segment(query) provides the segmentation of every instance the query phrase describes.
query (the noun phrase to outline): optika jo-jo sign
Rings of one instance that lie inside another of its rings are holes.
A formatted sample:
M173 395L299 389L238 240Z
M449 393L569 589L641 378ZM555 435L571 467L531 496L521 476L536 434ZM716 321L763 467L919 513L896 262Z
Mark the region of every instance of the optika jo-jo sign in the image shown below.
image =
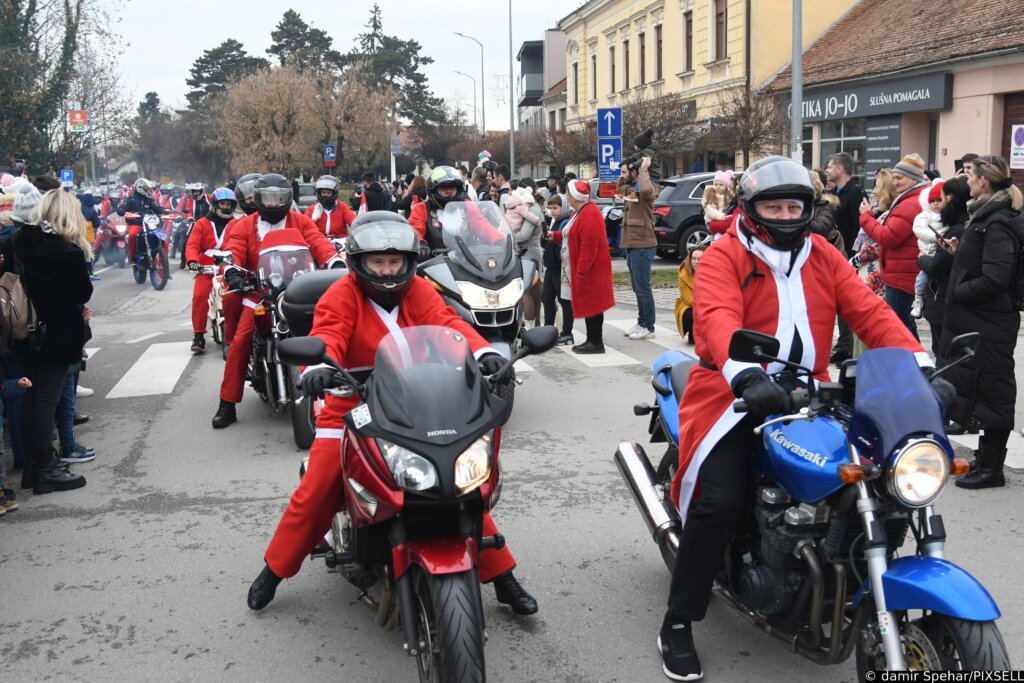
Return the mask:
M931 74L924 76L883 83L875 83L849 88L840 88L819 92L803 92L802 117L805 122L874 116L915 111L948 109L951 105L952 74Z

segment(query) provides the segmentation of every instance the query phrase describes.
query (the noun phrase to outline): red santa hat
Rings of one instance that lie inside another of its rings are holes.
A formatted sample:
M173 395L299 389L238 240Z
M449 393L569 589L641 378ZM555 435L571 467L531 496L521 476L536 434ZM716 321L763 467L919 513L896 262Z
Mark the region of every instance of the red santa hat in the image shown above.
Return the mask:
M590 186L587 181L575 180L568 184L567 189L570 195L577 201L584 202L589 201L590 197Z

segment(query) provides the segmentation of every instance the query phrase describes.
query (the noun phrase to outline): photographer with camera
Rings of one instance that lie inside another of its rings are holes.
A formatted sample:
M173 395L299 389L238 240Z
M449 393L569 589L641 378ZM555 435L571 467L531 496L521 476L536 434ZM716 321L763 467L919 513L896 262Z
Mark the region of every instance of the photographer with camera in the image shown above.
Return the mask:
M652 264L656 253L657 239L654 230L653 205L657 192L649 173L651 159L645 156L634 162L622 164L616 192L624 199L624 212L620 245L624 249L632 287L637 300L638 312L637 323L624 334L633 340L652 339L655 333L655 306L651 283Z

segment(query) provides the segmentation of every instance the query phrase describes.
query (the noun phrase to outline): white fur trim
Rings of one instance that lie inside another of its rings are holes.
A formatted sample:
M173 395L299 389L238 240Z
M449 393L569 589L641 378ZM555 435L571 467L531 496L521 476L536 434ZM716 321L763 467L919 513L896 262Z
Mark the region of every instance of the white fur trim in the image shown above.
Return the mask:
M746 363L730 359L726 362L721 371L728 384L732 386L733 381L738 374L743 371L751 368L762 369L760 364L754 363Z
M590 197L589 191L587 194L582 194L578 192L575 185L577 181L573 181L567 184L567 190L572 197L578 201L588 201Z
M316 365L308 366L301 372L300 377L304 377L307 373L313 370L323 368L334 369L325 363L321 363Z
M930 357L928 353L923 351L921 352L915 352L914 355L918 363L919 367L923 368L928 367L934 368L935 366L934 360Z
M488 346L474 352L474 357L477 361L483 356L490 353L501 355L495 348Z
M315 434L315 439L343 439L345 431L343 428L341 429L317 428Z
M745 413L736 413L730 405L723 414L719 416L712 428L698 446L681 480L679 498L679 510L681 521L681 527L685 525L687 514L697 482L700 468L703 462L717 443L744 418Z

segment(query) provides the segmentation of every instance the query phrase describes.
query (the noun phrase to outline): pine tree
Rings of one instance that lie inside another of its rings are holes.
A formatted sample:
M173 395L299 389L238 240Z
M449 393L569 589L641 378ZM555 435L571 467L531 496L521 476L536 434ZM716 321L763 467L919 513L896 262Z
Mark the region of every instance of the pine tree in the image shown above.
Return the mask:
M186 96L191 110L196 111L204 108L209 100L224 93L228 84L242 79L269 67L269 62L265 59L249 55L238 40L228 39L216 47L205 51L193 64L190 70L191 77L185 81L191 89Z
M318 72L335 72L340 70L343 65L343 56L332 48L333 40L325 31L310 27L296 11L287 10L271 35L273 43L266 52L278 59L281 66L294 66L300 73L308 69Z

